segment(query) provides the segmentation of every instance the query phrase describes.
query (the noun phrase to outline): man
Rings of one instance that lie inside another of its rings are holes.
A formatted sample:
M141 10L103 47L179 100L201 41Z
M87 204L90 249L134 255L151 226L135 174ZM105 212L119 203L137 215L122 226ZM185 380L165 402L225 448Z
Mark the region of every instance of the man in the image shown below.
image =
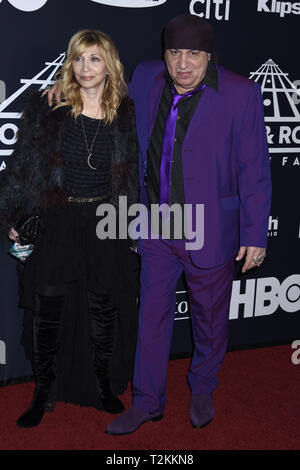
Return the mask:
M160 419L163 415L166 398L166 377L175 307L176 285L180 275L184 272L188 287L195 349L188 377L191 393L190 419L193 426L199 428L206 426L214 418L213 392L217 386L217 374L223 361L227 345L228 316L235 260L240 260L246 255L243 272L262 263L265 253L268 215L270 207L271 189L268 154L260 89L255 83L214 64L215 53L213 31L206 21L192 15L181 15L170 21L165 30L165 61L142 62L136 69L131 82L131 94L135 102L137 127L140 149L140 168L141 202L146 205L161 203L174 204L204 204L204 246L200 249L186 249L186 239L140 239L139 251L141 258L141 286L139 330L133 385L133 406L107 426L106 432L115 435L131 433L144 423Z

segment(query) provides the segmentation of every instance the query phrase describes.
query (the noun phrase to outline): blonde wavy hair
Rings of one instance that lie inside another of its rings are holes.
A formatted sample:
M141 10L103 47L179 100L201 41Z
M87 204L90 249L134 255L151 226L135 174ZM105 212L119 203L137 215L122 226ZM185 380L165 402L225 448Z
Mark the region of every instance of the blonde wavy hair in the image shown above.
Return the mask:
M80 92L80 86L74 76L72 63L76 58L81 56L88 48L95 45L99 46L101 54L107 68L108 73L103 92L101 106L104 122L111 124L117 115L117 110L123 97L127 94L127 86L124 79L124 68L120 61L119 55L113 42L109 36L102 32L95 30L90 30L86 29L80 31L73 35L69 42L67 52L67 58L61 70L59 79L57 83L61 92L66 100L57 105L54 109L63 106L72 106L71 113L76 119L83 109L83 104Z

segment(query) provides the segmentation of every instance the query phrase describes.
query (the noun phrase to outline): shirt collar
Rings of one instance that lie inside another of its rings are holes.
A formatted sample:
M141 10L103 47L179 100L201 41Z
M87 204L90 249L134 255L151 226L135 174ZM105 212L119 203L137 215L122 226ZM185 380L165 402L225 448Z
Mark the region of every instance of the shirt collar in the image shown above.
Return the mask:
M209 61L205 75L203 79L195 88L196 88L202 84L204 84L218 91L218 72L216 67L215 64L210 61ZM173 85L173 81L166 67L164 74L164 78L168 84Z

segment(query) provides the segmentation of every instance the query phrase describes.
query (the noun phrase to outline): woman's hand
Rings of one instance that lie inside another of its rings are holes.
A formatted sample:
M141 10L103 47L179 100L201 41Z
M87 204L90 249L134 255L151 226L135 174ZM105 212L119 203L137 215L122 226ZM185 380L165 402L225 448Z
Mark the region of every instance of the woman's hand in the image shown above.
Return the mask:
M19 235L17 231L16 233L16 230L12 227L10 230L8 235L10 239L11 240L15 242L17 242L19 238Z

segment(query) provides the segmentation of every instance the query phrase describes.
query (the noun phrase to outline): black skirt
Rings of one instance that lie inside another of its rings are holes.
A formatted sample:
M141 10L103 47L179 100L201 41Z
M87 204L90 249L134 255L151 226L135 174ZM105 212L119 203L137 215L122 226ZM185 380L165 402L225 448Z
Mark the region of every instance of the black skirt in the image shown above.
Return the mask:
M43 219L33 252L25 264L22 276L20 304L25 310L24 320L23 341L27 358L32 359L33 315L36 307L36 295L49 292L60 293L62 288L65 292L65 300L61 323L60 344L57 364L56 400L99 408L92 358L91 328L87 300L87 289L96 291L103 288L109 291L111 298L118 310L115 347L111 370L112 389L117 395L125 391L132 376L137 334L137 307L139 261L137 255L130 251L130 240L109 239L99 240L96 233L96 226L100 219L95 215L99 202L91 203L70 203L64 208L50 210Z

